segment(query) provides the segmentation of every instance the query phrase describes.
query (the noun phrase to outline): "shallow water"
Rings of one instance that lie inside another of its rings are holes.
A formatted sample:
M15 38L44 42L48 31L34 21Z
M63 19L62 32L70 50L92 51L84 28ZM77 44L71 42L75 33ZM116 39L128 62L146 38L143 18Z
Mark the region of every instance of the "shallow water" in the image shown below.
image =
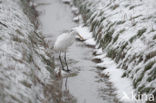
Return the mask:
M56 79L52 85L47 86L48 89L45 90L47 94L48 98L46 103L51 103L49 98L53 99L53 103L118 103L115 97L114 91L115 91L112 87L112 86L111 82L109 82L107 77L103 76L97 68L95 68L95 63L91 61L92 57L93 49L86 46L81 42L77 41L75 41L75 42L69 49L67 53L67 59L69 66L69 68L73 71L78 71L78 73L79 74L60 79ZM48 40L50 41L50 45L52 45L56 39L56 37L66 30L70 30L73 27L77 25L72 20L73 16L71 12L70 6L62 3L61 0L47 0L43 2L50 3L47 5L37 7L39 11L42 11L42 15L40 17L42 28L41 28L47 39ZM57 66L61 67L58 59L56 59L56 62ZM55 55L56 57L59 55Z

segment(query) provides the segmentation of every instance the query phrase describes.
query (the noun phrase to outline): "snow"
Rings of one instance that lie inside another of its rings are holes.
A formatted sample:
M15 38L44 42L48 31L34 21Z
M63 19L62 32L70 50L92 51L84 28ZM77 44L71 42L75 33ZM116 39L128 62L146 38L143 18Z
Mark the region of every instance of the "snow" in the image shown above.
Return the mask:
M89 31L88 27L86 27L81 25L72 29L74 30L80 34L83 38L85 40L84 43L89 46L95 46L96 44L96 43L93 37L92 38L92 33L90 32Z
M75 6L77 6L82 14L82 16L88 18L85 22L91 29L94 24L94 27L93 29L94 37L98 38L94 41L97 41L96 46L97 48L101 47L102 48L102 52L107 54L110 53L110 54L110 58L111 56L115 62L116 61L119 68L119 70L123 70L126 75L125 79L126 78L128 78L133 82L134 92L137 93L142 91L138 88L144 88L141 90L144 90L148 88L156 88L152 85L156 85L155 78L152 80L148 82L147 79L149 78L153 78L153 76L148 72L152 72L151 73L155 71L155 65L154 65L148 70L147 71L145 67L156 60L155 52L156 48L156 40L152 37L154 37L156 32L155 20L156 22L155 15L156 10L155 7L156 5L155 0L133 0L135 1L125 0L124 1L118 0L113 1L111 0L78 0L74 2ZM114 30L113 34L110 36L112 37L108 43L108 45L104 45L104 48L103 45L103 40L104 40L108 39L105 37L108 32L112 32ZM154 93L153 89L152 89L146 94L149 94ZM103 27L101 31L100 32L101 35L99 37L99 27ZM106 64L101 63L97 65L101 67ZM105 19L101 22L102 18L105 17ZM113 52L117 53L115 55L111 53ZM135 83L138 79L139 82ZM95 52L98 51L96 48ZM97 55L99 53L94 53ZM99 14L102 13L101 15Z
M80 26L73 28L73 30L77 31L85 40L88 39L92 38L92 33L88 31L90 30L86 27L80 25Z
M95 38L91 38L83 42L86 43L84 44L91 46L95 46L96 44L95 40L93 39Z
M78 15L79 14L79 10L76 6L75 8L73 5L71 9L74 14L74 15Z
M116 63L112 60L111 59L111 58L106 57L106 54L102 52L102 51L101 47L100 49L95 49L96 54L100 54L92 58L95 59L101 59L102 62L97 64L96 63L96 67L102 67L107 68L101 73L108 74L109 74L110 78L110 80L114 85L114 86L117 90L116 92L119 99L121 101L125 103L132 103L135 101L131 101L132 95L132 94L134 90L132 86L132 81L130 79L126 78L122 78L122 75L124 71L121 69L117 69L117 67ZM77 30L77 31L83 38L87 39L87 40L83 42L87 45L92 45L96 46L95 41L92 37L92 33L90 32L89 31L87 27L79 26L80 27L76 27L75 30ZM128 97L123 97L126 95Z
M97 46L96 44L94 52L97 54L95 55L99 55L103 53L102 48L98 48L100 49L96 48ZM100 55L100 57L101 57L101 56Z
M93 58L102 58L103 63L102 61L102 63L98 63L97 66L98 67L104 67L107 69L103 70L103 72L101 73L108 74L109 74L109 78L112 83L113 83L115 88L116 88L117 98L118 96L119 100L125 103L133 103L135 102L131 100L132 96L132 94L134 90L132 86L132 81L130 79L126 78L122 78L122 75L124 71L122 69L118 69L116 63L112 60L109 58L104 55L106 54L101 54L103 55L100 55ZM125 96L125 95L128 97L127 99Z
M47 69L47 65L43 59L42 57L46 58L47 60L51 57L47 55L46 48L40 43L44 42L34 33L35 31L35 25L30 21L31 17L25 14L23 11L27 11L31 7L27 7L23 2L28 3L27 1L15 0L1 0L0 7L0 34L1 32L0 39L0 86L1 84L0 91L0 95L2 95L5 97L0 96L0 99L2 103L13 103L22 102L24 101L26 103L30 102L35 103L36 101L40 101L37 103L41 103L42 102L35 97L40 97L40 95L44 95L43 92L43 88L41 83L47 84L51 78L50 73ZM28 14L31 14L30 10ZM40 34L37 35L41 36ZM25 98L20 98L23 97Z
M138 39L132 43L132 46L133 50L131 52L135 53L133 52L137 53L140 53L146 50L147 47L144 43L144 42L139 39Z
M77 16L73 18L74 23L75 22L78 22L79 20L79 16Z
M85 24L81 23L80 22L80 26L75 28L75 29L82 37L86 39L84 42L86 45L90 45L95 46L95 50L94 51L96 56L92 58L95 59L101 59L102 62L97 64L96 67L105 68L102 73L103 73L110 76L110 80L114 85L114 86L117 90L116 89L117 96L119 99L121 101L125 103L136 103L134 102L140 103L144 103L145 101L136 100L135 97L137 92L136 89L133 88L133 79L125 77L123 78L122 76L125 72L125 70L124 70L118 66L126 60L126 58L130 58L129 56L145 54L148 54L149 52L147 49L150 46L147 46L148 41L153 37L154 33L153 33L145 38L143 36L142 38L136 37L132 43L128 42L128 44L123 51L127 53L124 59L119 61L119 65L118 63L117 65L112 59L107 57L105 51L107 50L102 50L102 48L98 49L99 48L99 44L96 44L96 42L92 36L92 32L91 31L90 33L89 27L83 26ZM124 24L119 26L116 29L117 33L116 31L113 35L114 39L115 37L124 27L125 31L119 35L119 37L114 45L110 43L110 44L108 47L120 48L123 44L134 36L138 33L138 30L141 30L144 26L147 27L148 23L142 24L144 23L137 24L137 26L131 27L131 22L126 22L124 26ZM128 69L127 71L131 70L133 67L134 69L133 69L129 75L130 77L134 74L136 73L133 78L138 78L138 76L142 73L144 69L140 69L137 73L135 72L136 68L140 68L140 67L144 68L143 64L141 63L137 66L134 68L134 64L133 64L135 61L129 64L127 62L126 65L128 65ZM155 66L152 67L150 71L146 72L144 77L139 86L138 87L145 85L146 79L149 77L148 73L155 69L154 68ZM122 18L118 16L110 18L112 22L118 20L113 18ZM148 84L146 82L147 87L154 84L154 81L152 81L152 82ZM151 45L155 45L155 43L151 41ZM144 36L146 36L146 34L147 30L143 35ZM154 49L152 48L150 48L150 52ZM107 28L105 29L104 27L104 30L107 30ZM95 19L98 20L98 17ZM150 61L149 62L153 61L153 59ZM97 30L93 31L93 32L97 32L95 31Z
M111 81L116 89L117 96L120 101L124 103L144 103L145 101L140 100L136 100L135 97L136 93L135 95L135 90L132 85L132 80L128 78L122 78L122 76L124 72L124 70L118 68L116 63L111 59L105 56L107 55L103 53L103 54L93 57L95 59L101 59L102 62L97 64L96 63L96 67L106 68L102 73L109 76L110 81Z

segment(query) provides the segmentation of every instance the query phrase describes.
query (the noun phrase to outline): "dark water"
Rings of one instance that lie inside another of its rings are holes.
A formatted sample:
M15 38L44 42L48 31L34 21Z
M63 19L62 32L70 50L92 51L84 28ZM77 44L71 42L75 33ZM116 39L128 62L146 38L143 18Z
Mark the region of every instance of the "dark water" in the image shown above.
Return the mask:
M45 90L45 95L47 96L47 100L45 100L45 103L51 103L52 101L55 103L118 103L115 97L114 91L115 91L112 87L112 83L107 80L109 79L101 74L99 69L98 71L95 67L95 63L91 61L92 57L93 49L91 48L86 47L82 42L76 41L75 42L69 49L67 53L67 57L69 65L69 68L73 70L78 72L77 75L71 75L61 79L56 79L53 84L48 86ZM42 11L42 15L40 17L43 32L48 40L50 45L54 45L53 44L57 36L61 34L63 32L67 30L69 30L77 25L72 20L73 16L70 9L69 5L66 5L61 2L61 0L48 0L44 1L41 1L49 4L47 5L37 7L39 11ZM57 66L60 66L59 62L57 58L58 55L56 55L56 62Z

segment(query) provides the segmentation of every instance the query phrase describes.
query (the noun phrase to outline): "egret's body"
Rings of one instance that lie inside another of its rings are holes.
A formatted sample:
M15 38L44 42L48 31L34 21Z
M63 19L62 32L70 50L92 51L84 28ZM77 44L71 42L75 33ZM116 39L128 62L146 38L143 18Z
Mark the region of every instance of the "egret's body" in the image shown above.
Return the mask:
M69 47L73 44L75 36L76 35L74 35L71 33L64 33L59 36L58 37L54 45L54 49L57 51L61 52L65 52L68 48Z
M58 52L59 52L59 57L62 67L63 70L65 70L62 62L61 56L61 52L64 52L65 56L64 54L64 58L67 68L66 72L67 71L69 71L66 59L66 52L69 46L70 47L73 43L76 35L77 35L81 38L83 39L77 32L73 31L72 32L66 33L64 33L59 36L58 37L56 40L55 44L54 45L54 50Z

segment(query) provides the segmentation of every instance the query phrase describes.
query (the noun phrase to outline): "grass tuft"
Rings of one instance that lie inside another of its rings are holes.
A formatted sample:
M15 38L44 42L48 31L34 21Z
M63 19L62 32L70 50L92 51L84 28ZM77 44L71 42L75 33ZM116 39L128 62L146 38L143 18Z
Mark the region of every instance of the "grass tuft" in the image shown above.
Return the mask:
M153 81L156 77L156 67L148 74L149 76L147 79L148 83L149 82Z
M114 43L118 40L120 34L117 34L113 40L113 44Z
M156 61L151 61L153 62L150 62L145 66L144 71L140 74L139 78L135 81L134 81L133 85L135 89L136 87L142 79L143 78L146 71L150 69L151 69L155 62Z
M153 40L156 40L156 35L154 35Z
M115 49L110 49L109 51L108 49L107 56L112 58L113 60L115 58L117 53Z
M119 6L120 5L116 4L110 7L113 11L114 10L117 9Z
M136 35L132 37L131 37L129 41L130 41L131 44L137 37Z
M156 62L154 61L149 62L146 66L145 65L144 72L145 72L150 69L152 68L152 67Z
M124 24L126 22L123 20L120 21L119 22L118 20L117 25Z
M141 29L140 29L137 34L138 38L139 37L143 35L143 33L145 33L147 29L145 28Z

